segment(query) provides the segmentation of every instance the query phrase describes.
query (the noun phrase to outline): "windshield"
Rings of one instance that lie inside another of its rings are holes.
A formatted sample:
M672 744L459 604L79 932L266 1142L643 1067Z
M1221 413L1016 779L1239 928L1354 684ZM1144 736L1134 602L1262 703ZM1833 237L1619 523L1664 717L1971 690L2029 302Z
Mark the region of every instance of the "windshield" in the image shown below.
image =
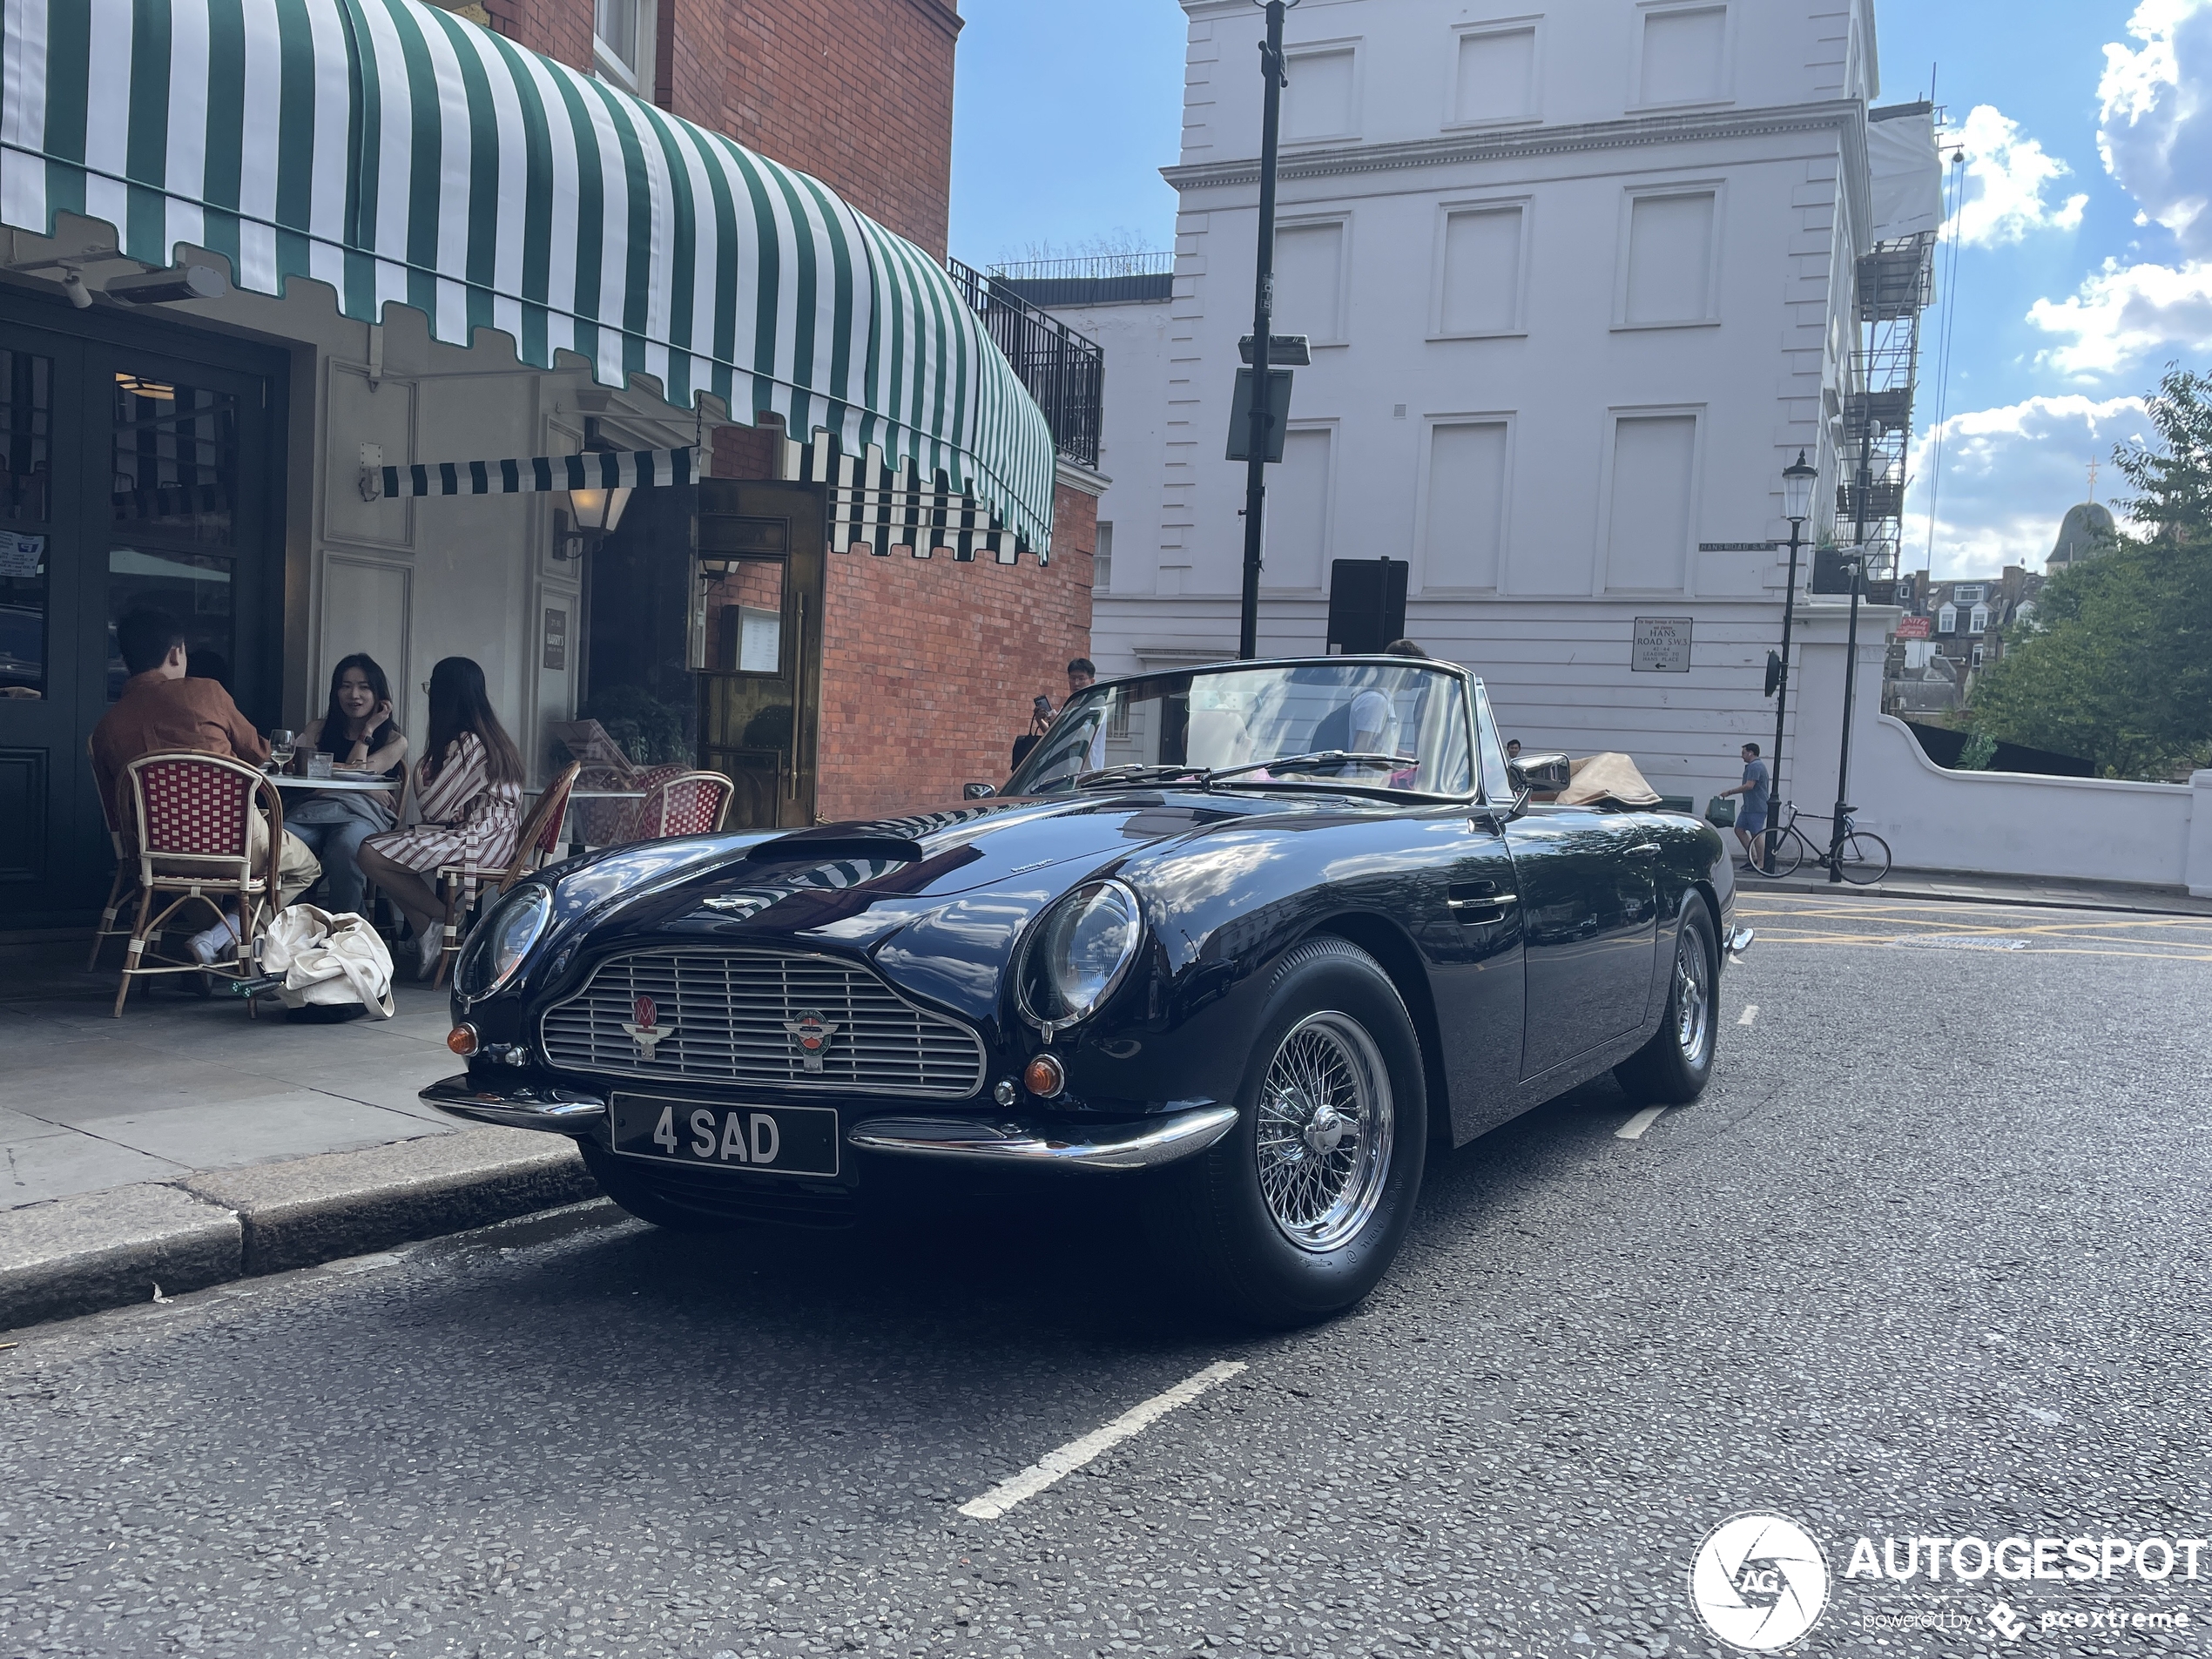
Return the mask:
M1472 791L1472 765L1463 681L1453 672L1410 661L1385 664L1350 659L1338 664L1227 665L1097 686L1072 698L1050 731L1008 781L1008 794L1040 794L1076 788L1086 773L1111 772L1107 781L1127 781L1157 767L1237 772L1235 784L1398 790L1457 796ZM1340 753L1355 759L1279 765L1318 753Z

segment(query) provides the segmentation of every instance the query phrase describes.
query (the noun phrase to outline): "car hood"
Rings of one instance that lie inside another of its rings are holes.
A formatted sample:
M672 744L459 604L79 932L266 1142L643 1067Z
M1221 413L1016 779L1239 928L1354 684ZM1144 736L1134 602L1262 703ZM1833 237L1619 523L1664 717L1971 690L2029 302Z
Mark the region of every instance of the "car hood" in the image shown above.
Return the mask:
M978 1020L995 1017L1003 974L1022 929L1052 902L1088 878L1140 853L1260 816L1313 810L1305 799L1136 790L1041 799L994 801L914 817L834 824L790 833L698 838L625 847L556 879L556 922L569 937L550 951L550 979L560 979L581 950L590 959L650 944L673 948L738 942L866 954L902 990Z

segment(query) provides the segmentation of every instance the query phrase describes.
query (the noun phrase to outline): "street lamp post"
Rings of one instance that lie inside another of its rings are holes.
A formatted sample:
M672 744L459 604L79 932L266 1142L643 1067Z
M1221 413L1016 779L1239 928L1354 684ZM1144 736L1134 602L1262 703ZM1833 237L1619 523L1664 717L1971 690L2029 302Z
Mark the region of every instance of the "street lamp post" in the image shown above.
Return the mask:
M1273 267L1281 91L1287 81L1281 49L1286 10L1298 0L1264 0L1267 27L1261 51L1264 86L1254 315L1252 373L1238 657L1246 660L1257 657L1257 613L1264 539L1264 478L1273 423L1283 417L1273 408L1271 341L1274 297Z
M1778 815L1782 801L1783 754L1785 736L1795 587L1798 572L1802 528L1809 516L1817 469L1809 463L1803 448L1796 462L1784 469L1784 516L1791 523L1789 573L1778 670L1776 681L1777 725L1771 763L1765 864L1771 870L1777 839Z
M1851 571L1851 603L1847 637L1842 731L1836 799L1828 863L1828 878L1831 885L1842 882L1841 859L1847 816L1853 809L1846 804L1854 708L1857 660L1856 648L1860 599L1864 585L1866 556L1864 545L1844 558Z

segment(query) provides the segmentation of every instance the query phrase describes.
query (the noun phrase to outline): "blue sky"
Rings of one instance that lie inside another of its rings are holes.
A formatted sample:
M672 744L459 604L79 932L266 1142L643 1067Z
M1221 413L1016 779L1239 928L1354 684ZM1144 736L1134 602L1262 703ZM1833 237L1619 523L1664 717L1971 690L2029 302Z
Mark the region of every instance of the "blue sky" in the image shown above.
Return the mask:
M2087 492L2088 463L2147 428L2139 401L2167 361L2212 366L2212 0L1877 0L1884 102L1905 102L1933 90L1951 127L1946 148L1966 151L1945 423L1937 434L1939 310L1928 313L1905 543L1908 569L1928 553L1938 575L1992 574L2007 562L2040 568L2064 509ZM1170 246L1174 199L1157 171L1175 159L1180 125L1183 17L1174 0L965 0L954 152L952 251L974 263L1108 245ZM1929 509L1939 435L1943 456L1932 540ZM2096 490L2106 500L2117 479L2105 464Z

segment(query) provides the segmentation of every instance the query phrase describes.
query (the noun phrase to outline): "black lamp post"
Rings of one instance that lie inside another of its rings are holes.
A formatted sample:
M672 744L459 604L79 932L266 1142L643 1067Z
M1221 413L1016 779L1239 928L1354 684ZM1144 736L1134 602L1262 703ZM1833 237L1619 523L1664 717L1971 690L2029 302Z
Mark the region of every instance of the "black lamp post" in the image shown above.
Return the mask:
M1257 612L1264 537L1264 475L1274 426L1284 415L1273 408L1271 327L1274 302L1273 267L1281 91L1287 83L1282 46L1285 13L1298 0L1254 0L1265 5L1266 33L1260 50L1264 87L1252 354L1252 375L1238 658L1247 659L1257 657Z
M1782 798L1783 753L1785 734L1795 587L1798 571L1802 527L1810 516L1812 493L1817 474L1802 448L1796 462L1784 469L1784 516L1791 523L1789 572L1779 661L1776 678L1777 724L1770 769L1765 864L1771 869L1777 835L1777 823Z
M1828 862L1828 878L1831 884L1842 883L1841 858L1847 815L1854 809L1846 803L1855 697L1857 658L1856 649L1860 598L1864 585L1866 554L1864 545L1843 557L1851 572L1851 603L1847 637L1842 728L1838 785Z

